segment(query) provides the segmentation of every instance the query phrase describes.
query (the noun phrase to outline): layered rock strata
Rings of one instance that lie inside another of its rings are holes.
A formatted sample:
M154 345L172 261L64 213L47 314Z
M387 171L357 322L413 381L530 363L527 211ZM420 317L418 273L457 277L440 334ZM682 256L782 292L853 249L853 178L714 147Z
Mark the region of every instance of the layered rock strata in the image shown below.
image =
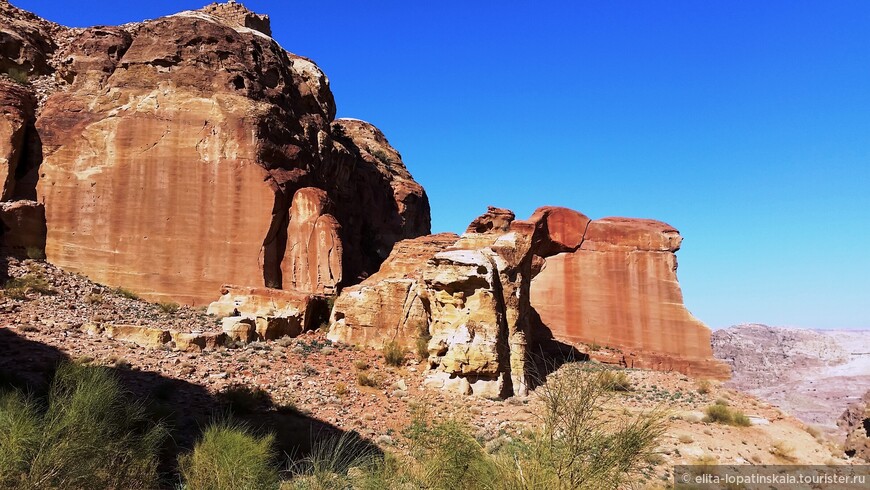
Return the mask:
M397 253L386 261L381 271L339 297L334 309L329 337L333 340L379 346L391 339L410 347L421 337L428 340L430 376L427 384L487 396L502 396L525 393L535 373L529 368L532 356L544 343L555 341L569 344L596 343L612 347L622 365L679 371L698 376L728 378L728 367L712 358L710 331L684 308L675 274L679 234L666 224L647 220L612 218L592 221L581 213L564 208L546 207L538 209L529 220L514 220L511 211L494 208L472 222L465 234L451 244L448 236L415 239L397 244ZM400 300L385 302L386 295Z
M42 155L38 173L29 174L32 198L44 203L48 229L46 254L51 262L109 285L120 285L151 298L205 305L224 282L328 294L376 271L396 241L429 233L429 203L421 186L415 182L380 130L360 120L335 120L336 108L326 75L310 60L287 52L272 39L268 17L253 13L233 1L141 23L67 30L4 3L0 34L11 40L0 54L0 67L20 68L40 92L35 128ZM330 208L317 216L293 213L291 204L301 188L305 198L320 192ZM7 178L4 193L12 192ZM0 157L13 162L7 151ZM4 84L2 94L12 93Z

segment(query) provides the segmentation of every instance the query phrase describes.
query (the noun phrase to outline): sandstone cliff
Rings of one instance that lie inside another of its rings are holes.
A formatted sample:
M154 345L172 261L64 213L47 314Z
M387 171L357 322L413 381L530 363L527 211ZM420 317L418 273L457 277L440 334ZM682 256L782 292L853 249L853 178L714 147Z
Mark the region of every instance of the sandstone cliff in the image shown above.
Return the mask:
M396 241L429 233L429 201L381 132L366 122L335 119L336 108L326 75L310 60L287 52L272 39L268 17L255 14L233 2L119 27L68 29L56 26L5 4L1 34L21 42L1 54L0 67L14 66L30 75L42 101L35 127L41 142L37 196L45 205L48 230L46 253L51 262L107 284L123 286L149 297L200 304L213 300L225 282L327 293L376 271ZM291 209L294 202L307 203L310 199L294 197L303 187L321 191L330 210L319 217Z
M473 222L459 239L444 235L401 242L379 272L340 296L334 308L329 339L378 346L391 339L409 347L422 339L427 343L430 385L490 396L522 395L535 380L535 356L547 355L552 344L600 344L608 347L604 360L629 366L678 371L697 376L728 378L729 367L713 359L709 330L685 309L677 282L675 253L681 240L676 230L661 222L613 217L594 221L580 213L564 208L542 207L528 220L516 220L509 210L492 208Z

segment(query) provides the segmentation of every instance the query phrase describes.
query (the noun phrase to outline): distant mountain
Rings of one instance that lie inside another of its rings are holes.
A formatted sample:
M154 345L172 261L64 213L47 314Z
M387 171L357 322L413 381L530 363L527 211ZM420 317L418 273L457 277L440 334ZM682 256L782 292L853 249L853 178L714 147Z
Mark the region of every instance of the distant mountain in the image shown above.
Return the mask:
M870 331L846 330L810 330L775 327L757 324L744 324L713 332L712 339L714 356L730 364L733 370L732 379L728 383L735 388L752 394L777 405L808 423L817 425L831 433L842 433L835 423L849 404L861 398L870 388Z

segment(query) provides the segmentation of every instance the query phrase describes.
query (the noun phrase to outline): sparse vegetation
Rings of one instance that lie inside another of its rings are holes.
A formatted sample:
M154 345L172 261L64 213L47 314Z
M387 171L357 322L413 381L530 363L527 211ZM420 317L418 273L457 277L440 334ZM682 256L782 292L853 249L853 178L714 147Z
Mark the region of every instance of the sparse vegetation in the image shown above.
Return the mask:
M5 488L157 488L157 454L167 434L163 425L148 420L144 407L124 393L115 377L105 368L64 363L58 368L44 403L17 391L7 391L0 395L0 486Z
M138 294L130 290L126 289L122 287L111 288L112 292L117 295L131 300L139 300L141 299Z
M30 293L35 293L43 295L52 295L57 293L51 286L47 279L38 272L31 272L20 277L9 279L4 286L5 290L4 293L6 297L18 300L27 300Z
M794 455L795 448L791 445L783 441L776 441L770 449L770 453L780 459L791 462L796 459Z
M11 79L17 83L21 85L29 85L29 76L27 71L14 67L10 67L3 73Z
M46 258L45 252L42 248L36 247L26 247L25 252L26 256L30 259L37 260L45 260Z
M697 393L704 395L709 394L712 388L712 384L710 380L706 379L699 379L696 384L696 389Z
M374 149L371 153L374 157L383 163L383 164L388 165L392 164L392 159L385 151L378 149Z
M632 390L632 383L624 371L604 370L599 374L599 381L602 385L605 388L612 391L627 392Z
M358 385L363 386L378 388L382 385L382 382L378 376L373 374L368 373L364 371L359 371L357 374L357 381Z
M157 305L160 310L164 313L171 314L177 313L180 308L180 304L173 302L158 302Z
M429 355L429 349L428 345L432 335L429 333L428 326L423 323L418 328L418 334L415 343L417 357L422 360L428 359Z
M355 360L353 364L356 369L360 371L365 371L371 368L370 367L370 366L366 361L362 360Z
M238 383L234 383L219 394L220 399L226 404L232 413L239 415L249 414L260 408L271 406L272 402L270 395L261 388Z
M406 350L393 340L388 342L383 345L382 354L387 365L399 367L405 363Z
M703 421L735 426L746 427L751 425L751 422L747 416L741 412L735 409L729 408L727 404L716 403L708 407L705 411L706 415Z
M251 434L244 426L226 421L218 421L207 427L193 451L179 458L179 470L187 488L194 490L204 489L213 490L262 489L276 488L278 483L278 472L276 467L272 465L274 436L270 435L259 437Z

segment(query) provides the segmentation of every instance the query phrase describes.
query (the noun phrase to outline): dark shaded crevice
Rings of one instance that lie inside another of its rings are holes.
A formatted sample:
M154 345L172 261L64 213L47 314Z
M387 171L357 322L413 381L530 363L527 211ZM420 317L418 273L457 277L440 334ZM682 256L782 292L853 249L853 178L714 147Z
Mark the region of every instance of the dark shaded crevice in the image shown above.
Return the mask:
M26 126L19 161L15 171L14 177L15 183L12 195L10 200L37 200L37 193L36 189L39 177L39 169L43 160L42 143L35 125L35 121L29 121Z
M281 268L281 264L285 254L288 237L287 232L289 224L289 201L285 193L277 189L274 193L274 200L270 227L263 242L263 270L264 286L271 288L280 289L284 286Z

